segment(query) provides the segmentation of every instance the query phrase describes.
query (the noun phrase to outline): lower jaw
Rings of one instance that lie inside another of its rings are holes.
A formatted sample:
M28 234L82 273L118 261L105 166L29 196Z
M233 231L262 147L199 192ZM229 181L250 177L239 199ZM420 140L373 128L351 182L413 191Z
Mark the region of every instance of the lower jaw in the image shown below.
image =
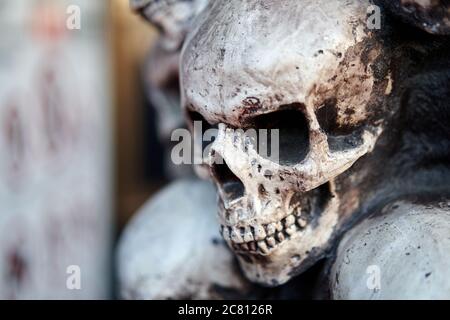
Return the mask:
M242 270L247 278L252 282L262 285L262 286L273 287L281 285L287 282L294 276L306 270L315 261L312 255L308 255L307 252L300 252L295 242L291 243L287 242L278 250L275 250L269 255L246 254L241 252L236 252L237 257Z
M225 240L233 251L238 254L254 256L264 256L269 255L276 250L282 245L293 238L298 238L305 234L306 229L313 227L317 224L317 221L333 198L331 190L330 183L325 184L304 194L298 194L294 196L293 204L281 220L263 225L258 225L258 228L262 228L264 231L261 237L255 234L255 226L239 227L221 226L221 232ZM240 241L235 241L232 235L233 232L240 234ZM271 224L271 230L268 229ZM246 237L245 233L249 233Z
M230 241L226 241L238 260L244 275L252 282L265 286L272 287L280 285L288 281L292 278L292 270L302 272L302 262L309 252L300 248L299 245L302 241L305 232L310 233L311 229L307 227L302 229L298 228L296 232L292 233L284 231L280 231L284 238L277 240L276 245L268 250L261 251L261 241L255 243L255 241L237 244ZM266 240L263 240L266 245Z
M313 197L309 198L311 202L310 210L306 225L295 223L295 231L284 228L282 232L284 238L277 242L275 247L268 248L271 250L262 252L260 246L257 242L253 244L250 242L237 244L231 241L227 242L236 255L243 271L246 277L251 281L258 284L271 287L278 286L285 283L295 276L301 273L310 267L316 262L323 257L327 244L332 236L333 230L337 220L337 210L339 202L330 183L328 183L316 189ZM327 231L321 232L315 228L322 223L328 226Z
M299 217L296 222L289 226L281 229L259 241L251 241L247 242L239 243L228 242L230 247L235 253L245 255L256 256L254 257L263 256L267 256L271 254L278 249L284 244L288 241L301 237L301 236L306 225L306 220L303 220Z

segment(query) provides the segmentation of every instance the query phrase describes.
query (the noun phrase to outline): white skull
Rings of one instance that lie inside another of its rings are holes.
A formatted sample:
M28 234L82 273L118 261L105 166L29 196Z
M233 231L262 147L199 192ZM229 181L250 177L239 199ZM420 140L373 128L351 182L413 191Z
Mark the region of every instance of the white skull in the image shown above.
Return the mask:
M211 125L220 124L218 135L211 146L209 158L205 162L219 190L219 215L223 237L238 256L242 269L250 280L266 285L280 285L324 256L340 220L339 204L340 199L335 189L335 178L350 168L358 159L371 151L381 131L379 112L380 99L390 93L391 81L384 71L382 78L377 72L378 61L383 52L381 42L376 34L367 29L366 22L369 1L359 0L278 0L212 1L197 18L185 41L181 58L182 105L191 119L203 119ZM251 139L234 128L280 128L280 146L278 163L260 155ZM213 164L219 157L226 162L222 165Z

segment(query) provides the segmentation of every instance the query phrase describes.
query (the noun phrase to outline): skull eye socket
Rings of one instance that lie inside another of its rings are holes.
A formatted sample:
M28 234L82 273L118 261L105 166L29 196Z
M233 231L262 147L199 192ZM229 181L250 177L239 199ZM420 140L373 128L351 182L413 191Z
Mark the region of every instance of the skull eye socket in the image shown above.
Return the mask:
M251 120L251 127L256 129L258 137L258 144L257 149L260 156L266 157L266 154L261 153L261 149L268 150L272 153L277 146L276 140L271 139L272 135L271 130L278 129L278 160L281 165L293 165L302 161L306 156L309 150L309 128L307 120L302 111L303 105L299 103L281 106L278 111L257 116ZM267 139L261 138L260 129L267 129Z
M322 130L326 133L330 151L340 151L354 148L361 145L363 142L362 138L363 130L363 124L351 124L351 118L354 110L350 108L344 111L345 115L344 119L339 119L337 105L336 107L337 101L334 97L325 101L324 105L320 109L316 111L317 118Z
M336 134L338 126L337 123L337 105L336 107L337 102L336 98L332 98L326 100L322 107L316 111L317 119L323 131L327 134Z
M331 98L326 100L321 108L316 111L317 119L322 129L327 135L334 136L343 136L351 134L356 130L360 128L361 126L357 124L353 125L351 119L355 111L350 107L344 110L344 116L338 116L337 98Z

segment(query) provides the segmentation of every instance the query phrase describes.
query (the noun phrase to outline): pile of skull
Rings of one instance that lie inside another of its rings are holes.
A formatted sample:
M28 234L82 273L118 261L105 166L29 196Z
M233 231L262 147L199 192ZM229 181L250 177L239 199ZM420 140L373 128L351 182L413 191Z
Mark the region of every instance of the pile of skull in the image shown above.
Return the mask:
M128 299L183 298L198 299L257 298L328 299L450 298L450 136L450 9L447 1L391 0L285 0L173 1L131 0L132 7L162 32L149 58L147 82L150 100L158 111L161 138L170 141L170 131L182 125L182 116L191 131L194 121L201 121L204 128L218 127L218 133L202 163L195 166L196 178L180 177L148 202L137 214L123 234L118 249L118 267L121 295ZM277 163L262 155L241 129L279 129L279 155Z

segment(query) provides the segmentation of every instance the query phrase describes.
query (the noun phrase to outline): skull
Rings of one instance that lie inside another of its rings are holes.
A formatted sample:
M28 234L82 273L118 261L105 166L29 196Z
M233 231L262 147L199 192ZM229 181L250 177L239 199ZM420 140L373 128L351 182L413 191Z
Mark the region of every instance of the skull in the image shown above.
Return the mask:
M183 42L191 21L194 16L206 5L207 0L130 0L131 7L143 16L162 32L163 39L162 43L165 49L173 51L177 50Z
M366 22L369 1L353 0L276 0L212 1L196 19L191 33L187 36L181 55L181 84L182 104L190 120L202 120L205 126L219 125L217 137L211 145L203 166L208 169L219 190L219 217L223 237L237 256L244 273L252 281L271 286L284 283L310 266L325 255L348 215L341 212L342 194L336 190L336 178L346 172L358 159L371 152L383 127L382 117L385 113L383 99L391 92L392 84L387 68L381 67L388 56L378 33L367 29ZM260 153L253 139L238 129L279 129L279 161L274 161Z
M193 0L189 1L181 0L130 0L131 7L139 13L150 22L162 33L152 49L147 59L146 65L145 80L149 101L155 109L157 118L157 129L160 140L164 147L164 158L169 158L170 150L173 146L170 142L170 137L173 130L184 126L184 120L179 107L180 102L179 85L179 58L181 47L193 17L205 6L207 0ZM191 175L191 168L183 166L178 166L169 161L165 161L166 174L171 178L176 178Z

